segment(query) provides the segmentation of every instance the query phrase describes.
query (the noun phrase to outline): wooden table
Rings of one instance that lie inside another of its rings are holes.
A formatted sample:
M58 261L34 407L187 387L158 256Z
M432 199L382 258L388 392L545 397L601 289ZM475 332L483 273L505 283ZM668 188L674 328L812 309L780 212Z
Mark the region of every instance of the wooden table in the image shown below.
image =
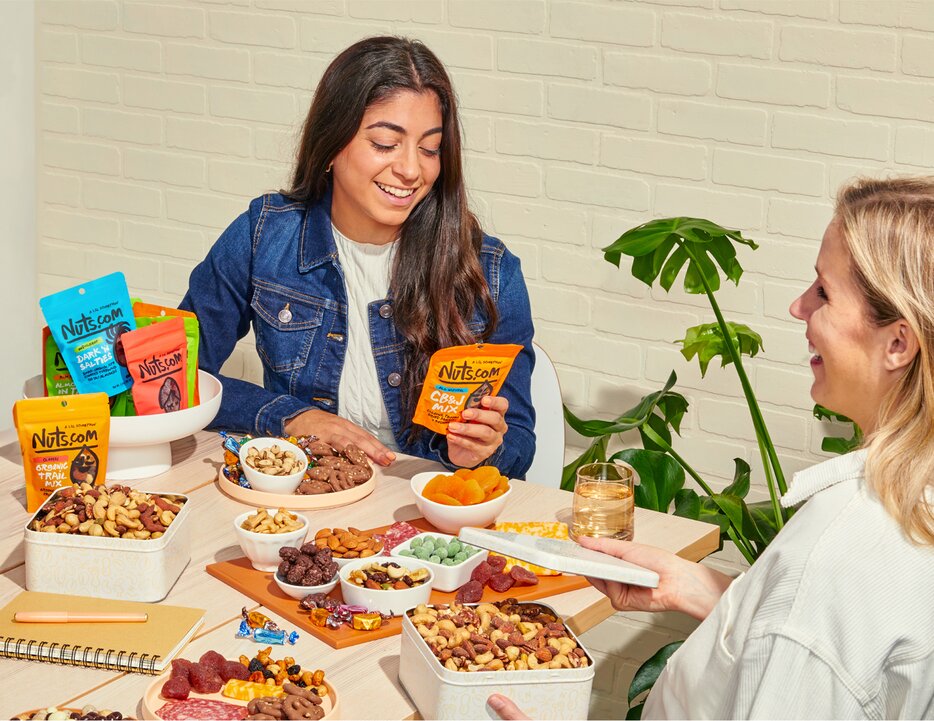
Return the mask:
M146 491L178 491L191 496L191 561L164 602L206 608L205 624L181 655L195 659L211 648L230 658L253 654L261 647L235 636L242 606L259 609L288 628L287 622L203 571L206 564L242 556L234 532L232 518L247 508L221 493L214 482L223 457L217 434L205 431L173 443L173 467L167 474L129 484ZM279 655L293 655L305 668L324 668L328 679L337 689L343 718L408 718L417 712L398 682L399 636L335 650L306 633L296 645ZM96 705L139 717L141 696L154 677L25 661L0 659L0 719L34 707ZM375 491L368 498L343 508L305 512L312 528L354 525L364 529L420 516L411 496L408 480L414 473L439 467L428 461L403 456L385 471ZM0 528L0 605L5 604L25 587L23 528L27 520L22 462L17 443L0 446L0 496L6 519ZM697 561L716 549L718 534L715 526L636 508L637 540L671 550L686 558ZM514 481L514 491L500 521L568 520L571 503L570 493ZM547 602L566 618L574 632L583 633L614 613L602 595L590 587L549 598Z

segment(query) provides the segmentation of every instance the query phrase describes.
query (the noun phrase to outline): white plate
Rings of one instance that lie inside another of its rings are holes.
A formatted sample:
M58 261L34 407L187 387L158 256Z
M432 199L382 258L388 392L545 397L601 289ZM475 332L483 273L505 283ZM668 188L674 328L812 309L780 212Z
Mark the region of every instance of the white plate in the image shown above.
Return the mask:
M171 669L169 668L149 685L140 703L143 718L152 721L162 721L156 712L166 704L176 700L163 698L160 693L163 685L171 676ZM332 684L325 680L324 684L328 689L328 694L322 700L322 707L325 713L324 719L339 719L339 700ZM220 692L212 694L200 694L192 691L188 699L206 699L220 701L239 706L246 706L248 702L230 698L223 696Z
M292 510L310 510L334 508L350 504L363 499L375 490L377 478L381 473L378 467L372 465L373 475L364 483L344 491L311 495L285 494L273 494L245 488L228 480L223 473L223 464L218 471L217 485L224 494L242 503L255 507L280 507Z

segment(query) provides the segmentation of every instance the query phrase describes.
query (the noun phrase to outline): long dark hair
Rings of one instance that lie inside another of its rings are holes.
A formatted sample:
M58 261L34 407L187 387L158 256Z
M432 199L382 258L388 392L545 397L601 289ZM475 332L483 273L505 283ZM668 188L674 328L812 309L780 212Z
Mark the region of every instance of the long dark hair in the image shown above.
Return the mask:
M394 37L373 37L359 41L339 54L326 70L316 90L303 129L290 190L284 192L291 199L312 203L321 199L328 190L331 176L327 171L330 162L355 136L367 108L402 91L435 92L442 110L441 171L427 196L417 205L403 225L391 273L390 292L394 301L394 323L406 341L403 378L405 418L412 416L431 353L440 348L486 340L494 330L499 317L480 263L482 233L478 221L468 208L462 168L461 135L456 98L449 77L440 60L420 41ZM476 335L468 325L478 312L484 328ZM410 431L417 435L420 427L414 426Z

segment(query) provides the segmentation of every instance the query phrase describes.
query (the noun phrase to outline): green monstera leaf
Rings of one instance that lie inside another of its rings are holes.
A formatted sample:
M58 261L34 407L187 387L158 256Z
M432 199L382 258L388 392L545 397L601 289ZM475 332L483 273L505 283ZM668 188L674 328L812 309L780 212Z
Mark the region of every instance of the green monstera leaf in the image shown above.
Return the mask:
M684 339L675 342L682 345L681 353L688 361L697 356L702 376L705 376L709 364L712 359L719 356L721 360L721 368L733 362L728 349L721 326L717 322L695 326L687 329ZM753 357L764 348L761 336L746 325L732 322L725 322L731 339L741 355Z
M613 420L584 420L579 418L565 405L564 412L565 420L572 429L583 436L596 439L584 453L565 467L562 474L561 489L573 490L577 469L582 465L606 460L606 448L610 436L635 429L641 430L647 423L663 438L670 443L672 429L679 434L681 422L689 404L683 395L670 391L678 377L672 372L663 388L643 397L638 404ZM648 450L662 450L643 434L643 443Z
M686 265L684 287L687 292L697 294L720 289L720 270L728 280L737 283L744 272L736 257L735 242L754 248L759 247L754 241L744 238L739 231L724 228L708 220L682 217L653 220L628 231L603 250L605 259L619 267L623 254L634 258L631 269L633 276L650 286L658 279L661 286L668 292Z
M685 480L685 472L682 466L668 454L658 451L638 449L625 449L613 455L609 460L621 460L633 466L639 476L639 484L634 488L635 504L639 507L666 513L678 492L683 488Z

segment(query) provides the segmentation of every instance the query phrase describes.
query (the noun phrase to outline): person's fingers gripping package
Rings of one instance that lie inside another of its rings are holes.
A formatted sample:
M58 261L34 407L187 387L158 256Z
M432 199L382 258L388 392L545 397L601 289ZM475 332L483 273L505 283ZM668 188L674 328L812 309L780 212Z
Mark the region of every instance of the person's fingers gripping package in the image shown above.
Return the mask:
M413 421L435 432L446 435L448 423L460 420L462 411L480 406L481 399L485 396L495 396L499 391L517 355L522 349L522 345L510 344L481 344L456 346L440 349L432 355L414 415Z

